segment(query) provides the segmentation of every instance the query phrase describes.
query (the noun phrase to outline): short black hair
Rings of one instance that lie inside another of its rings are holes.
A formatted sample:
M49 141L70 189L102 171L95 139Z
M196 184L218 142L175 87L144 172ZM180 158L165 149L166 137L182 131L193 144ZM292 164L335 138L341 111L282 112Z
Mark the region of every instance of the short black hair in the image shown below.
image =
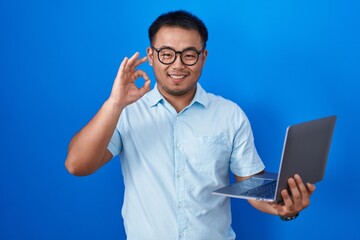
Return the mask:
M151 45L152 44L155 36L161 27L165 26L169 26L180 27L186 29L192 29L198 31L201 37L204 50L206 47L206 43L208 39L208 31L203 21L196 16L189 12L182 10L178 10L176 11L171 11L163 14L158 17L150 26L148 30L148 34Z

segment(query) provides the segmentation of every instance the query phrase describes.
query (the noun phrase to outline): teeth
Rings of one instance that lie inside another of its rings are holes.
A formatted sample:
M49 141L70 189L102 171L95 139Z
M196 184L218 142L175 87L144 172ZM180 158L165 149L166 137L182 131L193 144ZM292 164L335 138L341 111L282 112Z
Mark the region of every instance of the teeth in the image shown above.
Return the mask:
M170 75L171 78L180 79L185 77L185 75Z

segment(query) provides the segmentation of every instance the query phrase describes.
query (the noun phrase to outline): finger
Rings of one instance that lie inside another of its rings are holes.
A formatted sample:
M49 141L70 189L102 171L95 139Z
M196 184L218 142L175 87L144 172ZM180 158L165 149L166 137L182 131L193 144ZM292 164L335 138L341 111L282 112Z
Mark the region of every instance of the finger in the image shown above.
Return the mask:
M147 61L148 57L147 59L147 56L144 57L140 59L135 59L137 60L133 63L135 64L132 64L132 69L131 67L132 71L135 71L136 67Z
M129 58L129 60L126 65L125 68L126 71L130 71L134 69L135 68L134 64L135 64L140 54L139 52L136 52L133 56Z
M311 196L316 189L316 186L314 184L308 183L307 182L306 186L309 193L309 196Z
M295 175L294 177L297 184L299 190L301 194L301 205L299 205L302 209L308 207L310 204L310 196L312 192L307 188L301 179L299 175ZM312 189L311 185L310 188Z
M142 58L137 60L134 65L136 67L145 62L148 60L148 57L146 56Z
M289 178L288 182L290 189L291 194L293 199L294 205L299 205L301 202L301 195L296 182L294 179L295 178Z
M138 89L141 95L142 96L149 91L150 91L150 80L147 74L147 73L142 70L137 70L133 75L133 80L134 82L137 78L142 77L145 81L142 87Z
M150 80L147 74L147 73L142 70L136 70L133 75L133 80L134 82L137 78L142 77L145 81L149 81Z
M298 188L302 196L308 197L309 195L308 189L306 187L301 178L297 173L294 177L295 180Z
M293 210L294 208L294 204L287 190L285 189L281 191L281 195L284 203L285 208L290 209L288 210Z
M288 214L293 211L293 204L291 199L289 195L287 190L283 189L285 190L281 191L281 195L283 200L282 203L277 203L275 201L272 205L272 206L275 210L278 215L282 215L283 216Z
M147 61L147 56L144 57L140 59L137 58L133 63L131 61L131 70L134 71L135 71L136 67Z
M125 69L125 67L127 64L129 59L126 57L125 57L121 63L119 68L118 70L117 77L124 73Z
M144 85L139 89L140 93L142 96L146 93L150 91L150 80L146 80L148 81L145 81Z

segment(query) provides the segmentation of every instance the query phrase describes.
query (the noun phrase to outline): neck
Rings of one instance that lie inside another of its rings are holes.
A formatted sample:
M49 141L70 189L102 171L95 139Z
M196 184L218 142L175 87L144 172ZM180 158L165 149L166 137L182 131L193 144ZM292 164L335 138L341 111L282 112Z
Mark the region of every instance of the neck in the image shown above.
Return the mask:
M160 92L164 97L174 108L177 112L178 113L180 112L186 107L190 104L194 97L196 91L196 87L192 90L180 95L170 94L159 89Z

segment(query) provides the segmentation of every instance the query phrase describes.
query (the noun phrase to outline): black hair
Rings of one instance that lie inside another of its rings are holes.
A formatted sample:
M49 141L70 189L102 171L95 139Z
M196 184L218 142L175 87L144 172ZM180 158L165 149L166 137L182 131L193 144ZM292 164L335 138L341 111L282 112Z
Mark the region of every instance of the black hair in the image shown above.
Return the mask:
M180 27L186 29L192 29L198 31L201 37L204 50L206 47L206 43L208 39L208 31L204 23L198 17L194 15L189 12L182 10L178 10L176 11L171 11L163 14L158 17L150 26L148 30L148 34L151 45L152 44L155 36L161 27L165 26L169 26Z

